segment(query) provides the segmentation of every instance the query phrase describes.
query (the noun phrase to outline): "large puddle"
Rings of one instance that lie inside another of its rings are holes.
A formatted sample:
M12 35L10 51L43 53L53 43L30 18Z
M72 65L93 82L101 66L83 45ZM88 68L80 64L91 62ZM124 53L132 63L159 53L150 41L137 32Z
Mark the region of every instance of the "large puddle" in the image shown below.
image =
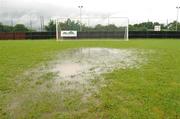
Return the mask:
M30 78L30 81L35 81L37 85L38 83L43 84L44 82L48 83L46 79L51 79L49 83L53 84L53 90L55 89L54 88L58 90L64 88L75 88L79 87L76 85L83 84L86 88L94 79L102 82L103 78L102 74L114 72L112 71L121 69L122 70L138 68L143 65L146 61L147 59L144 51L137 49L124 49L102 48L80 48L76 49L69 49L60 53L55 57L53 61L48 62L44 67L44 65L30 71L27 71L24 77L25 79ZM60 86L59 84L63 84L62 83L67 85Z
M146 60L142 57L142 53L138 50L134 49L120 49L100 48L82 48L78 49L74 49L68 50L62 53L58 56L57 60L50 64L49 71L57 74L56 79L58 81L65 81L63 80L70 81L77 81L82 82L99 77L101 74L106 73L112 72L113 70L120 69L124 69L137 68Z

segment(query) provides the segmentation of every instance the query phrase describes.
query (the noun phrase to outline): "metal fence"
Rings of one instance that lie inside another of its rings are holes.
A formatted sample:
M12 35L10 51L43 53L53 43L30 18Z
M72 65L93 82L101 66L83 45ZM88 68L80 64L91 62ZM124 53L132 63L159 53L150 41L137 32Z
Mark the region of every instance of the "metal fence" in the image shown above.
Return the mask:
M35 32L19 33L21 32L15 33L13 32L9 33L5 33L1 32L0 35L0 40L5 40L16 39L20 40L21 38L22 40L29 39L55 39L56 37L56 33L54 32ZM133 39L138 38L180 38L180 32L164 31L159 32L149 31L129 31L129 38ZM118 32L78 32L78 39L85 38L122 38L122 33Z
M162 31L158 32L154 31L130 31L129 33L129 37L132 38L180 38L180 32L178 31L179 32L173 31Z

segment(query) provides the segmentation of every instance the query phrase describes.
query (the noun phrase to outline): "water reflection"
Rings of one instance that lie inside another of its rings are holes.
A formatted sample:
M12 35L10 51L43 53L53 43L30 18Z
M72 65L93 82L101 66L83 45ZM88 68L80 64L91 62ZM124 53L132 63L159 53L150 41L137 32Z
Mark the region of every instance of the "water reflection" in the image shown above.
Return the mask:
M78 48L80 49L75 49L69 50L61 54L60 53L59 60L56 61L51 69L52 71L57 73L58 75L58 79L70 80L74 80L91 79L103 73L111 72L115 69L117 69L136 68L140 63L142 61L138 54L138 51L133 49L119 49L101 48Z

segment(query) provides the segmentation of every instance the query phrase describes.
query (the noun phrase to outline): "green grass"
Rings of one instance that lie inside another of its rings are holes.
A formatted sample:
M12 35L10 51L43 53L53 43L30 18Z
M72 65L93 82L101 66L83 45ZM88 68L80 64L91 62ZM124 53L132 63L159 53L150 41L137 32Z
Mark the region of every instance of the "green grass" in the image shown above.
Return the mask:
M50 119L73 118L86 118L90 119L101 118L106 119L133 118L137 119L141 118L148 119L160 119L164 118L171 119L176 119L180 118L180 41L171 39L160 40L156 39L151 40L136 39L138 40L132 40L128 42L118 41L73 41L57 42L53 40L45 41L0 41L0 118L9 119L17 118L18 119L24 118L29 119L33 118L36 119L42 119L46 118ZM149 60L147 64L138 69L117 70L112 73L103 75L108 85L101 89L99 93L95 93L90 97L88 102L81 102L81 94L72 91L62 92L57 94L51 93L41 93L41 96L35 96L37 89L44 84L51 88L53 86L45 83L50 80L43 80L46 79L50 79L52 75L51 73L41 77L41 79L34 83L32 83L31 79L18 79L17 77L22 75L22 73L41 64L53 59L53 57L59 52L71 48L79 48L81 47L98 47L121 48L125 49L132 48L143 49L148 51L152 50L155 52L148 56ZM12 100L22 101L22 105L14 109L8 109L9 105Z

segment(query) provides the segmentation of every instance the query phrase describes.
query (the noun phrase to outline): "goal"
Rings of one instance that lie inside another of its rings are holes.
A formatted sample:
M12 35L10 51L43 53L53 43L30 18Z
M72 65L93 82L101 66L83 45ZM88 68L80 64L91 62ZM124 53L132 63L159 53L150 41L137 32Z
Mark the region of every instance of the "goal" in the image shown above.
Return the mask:
M128 26L129 24L129 19L126 17L90 17L86 18L62 18L56 19L56 38L58 41L64 39L76 39L85 38L112 39L128 40L129 38L129 30Z

